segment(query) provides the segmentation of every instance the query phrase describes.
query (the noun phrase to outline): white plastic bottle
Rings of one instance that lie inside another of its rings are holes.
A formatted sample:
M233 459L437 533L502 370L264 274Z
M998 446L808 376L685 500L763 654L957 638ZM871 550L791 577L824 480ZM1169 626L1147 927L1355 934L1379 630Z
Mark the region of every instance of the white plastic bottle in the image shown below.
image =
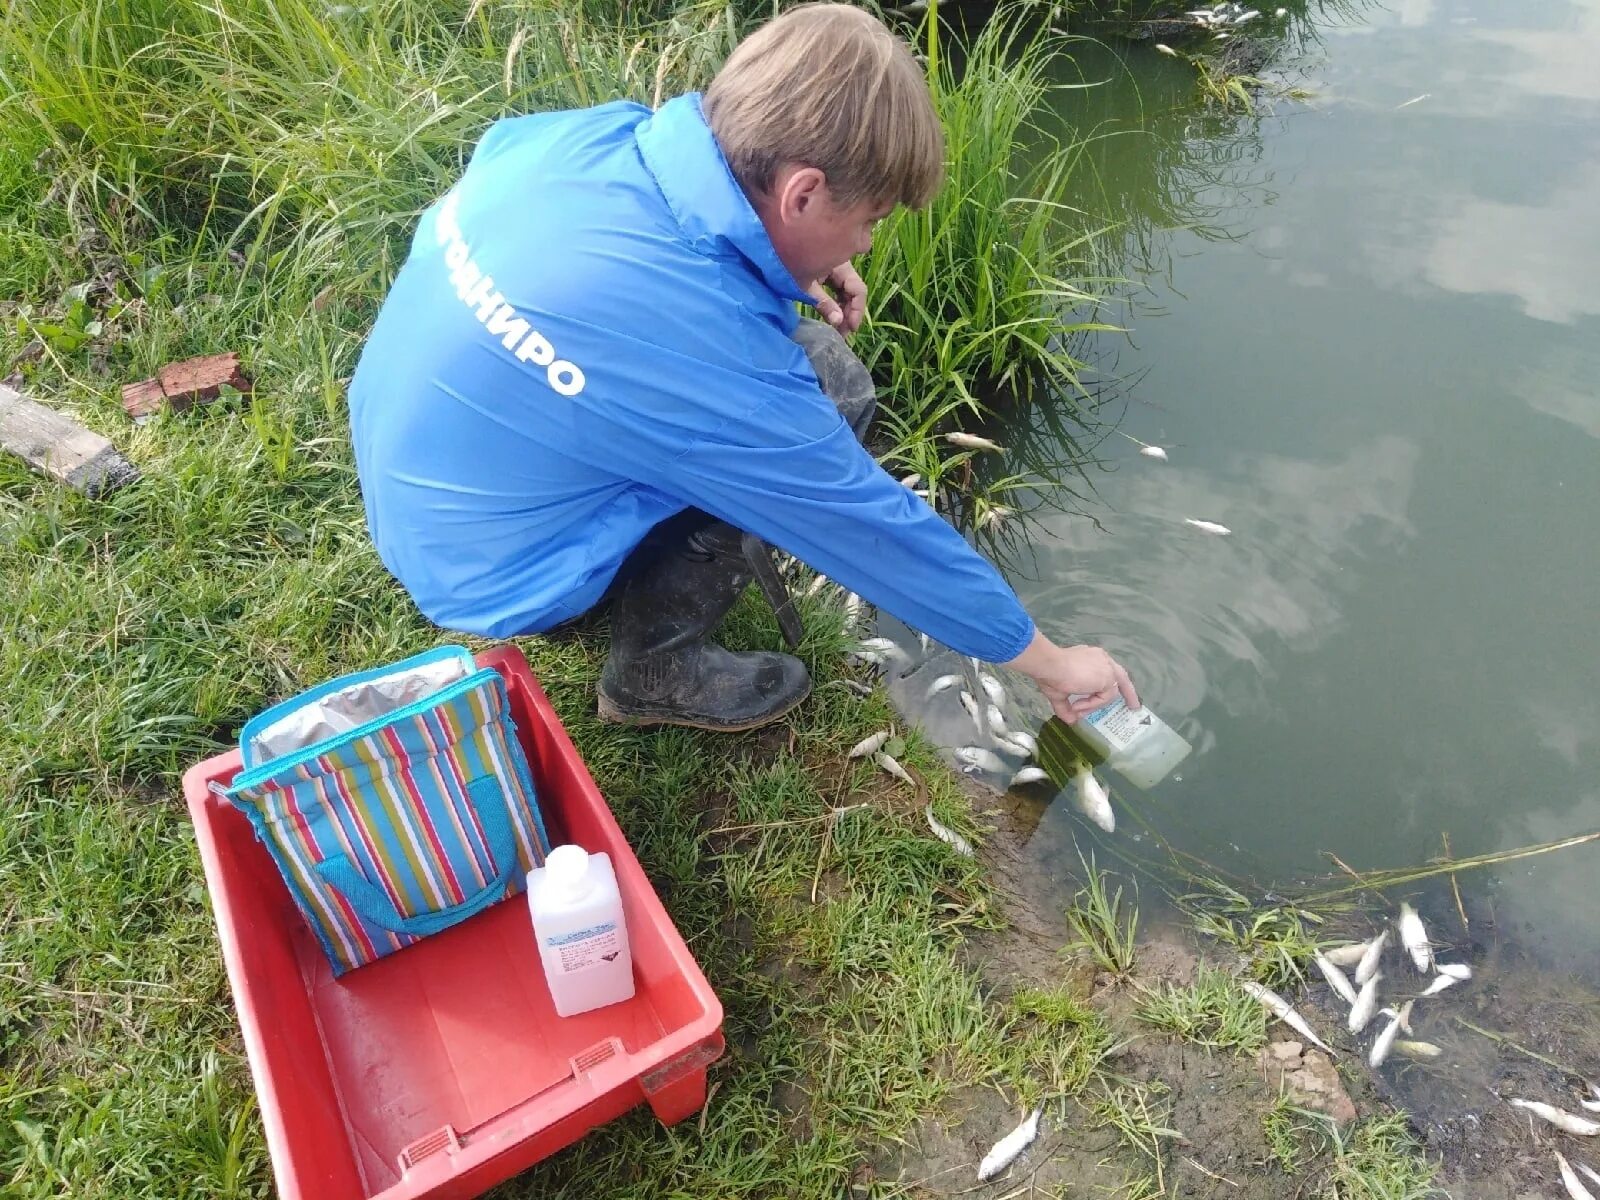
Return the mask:
M1083 718L1068 730L1093 749L1097 756L1137 787L1148 788L1158 783L1191 752L1191 744L1146 707L1131 711L1122 699L1118 698Z
M562 845L551 850L544 866L528 873L527 892L537 945L556 1011L561 1016L571 1016L632 998L635 988L628 935L613 866L607 853L588 854L580 845Z

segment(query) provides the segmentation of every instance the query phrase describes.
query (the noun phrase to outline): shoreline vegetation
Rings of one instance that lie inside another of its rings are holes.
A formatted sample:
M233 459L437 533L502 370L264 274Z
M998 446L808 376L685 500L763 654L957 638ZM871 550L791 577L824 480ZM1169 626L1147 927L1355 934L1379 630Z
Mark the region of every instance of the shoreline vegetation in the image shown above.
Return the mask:
M641 6L281 0L13 0L0 24L0 375L113 440L141 467L139 483L91 501L0 457L0 678L0 1150L0 1190L21 1200L270 1196L270 1171L177 775L276 697L443 641L386 575L368 544L345 431L344 385L419 211L451 182L483 127L506 113L632 98L648 103L703 84L755 14L697 0ZM1182 1096L1126 1065L1139 1045L1190 1041L1248 1083L1266 1019L1215 971L1187 983L1140 977L1130 897L1092 870L1070 914L1054 914L1028 986L997 972L981 951L1018 914L990 880L995 824L913 729L904 736L914 788L843 756L853 741L896 720L882 689L858 696L845 613L822 597L802 598L815 696L780 726L744 737L601 727L592 700L606 639L590 630L522 644L683 934L725 1001L729 1046L700 1119L670 1131L635 1113L494 1193L502 1197L914 1197L962 1190L983 1151L1037 1104L1046 1116L1034 1163L1077 1146L1072 1178L1030 1177L1041 1195L1077 1194L1080 1177L1129 1199L1172 1194L1177 1180L1251 1171L1249 1195L1278 1196L1292 1181L1341 1198L1432 1194L1402 1119L1378 1116L1334 1132L1257 1086L1226 1165L1168 1123ZM1072 209L1066 193L1083 146L1041 140L1050 40L997 18L954 58L934 15L907 29L927 59L952 142L950 183L929 213L896 216L868 264L876 317L859 342L885 392L885 459L896 472L919 472L974 523L1034 478L992 474L939 436L955 422L977 429L1012 397L1080 395L1074 337L1107 327L1102 306L1115 285L1094 241L1116 218ZM130 426L117 390L175 360L237 348L255 381L254 393ZM1263 978L1293 980L1310 939L1294 910L1262 923L1226 894L1196 907L1256 958ZM779 646L773 617L748 595L723 631L735 647ZM924 809L988 849L971 860L927 833ZM930 1146L966 1112L942 1167Z

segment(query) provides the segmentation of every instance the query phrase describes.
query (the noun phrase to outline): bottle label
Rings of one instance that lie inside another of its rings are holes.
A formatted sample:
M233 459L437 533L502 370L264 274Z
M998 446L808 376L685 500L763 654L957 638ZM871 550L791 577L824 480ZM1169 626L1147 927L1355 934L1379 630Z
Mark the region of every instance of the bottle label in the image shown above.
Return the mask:
M555 951L555 965L564 974L606 965L617 960L622 950L620 933L615 922L606 923L546 938L545 945Z
M1125 750L1154 727L1156 723L1155 715L1145 706L1131 711L1122 699L1118 699L1089 714L1085 719L1110 745L1115 750Z

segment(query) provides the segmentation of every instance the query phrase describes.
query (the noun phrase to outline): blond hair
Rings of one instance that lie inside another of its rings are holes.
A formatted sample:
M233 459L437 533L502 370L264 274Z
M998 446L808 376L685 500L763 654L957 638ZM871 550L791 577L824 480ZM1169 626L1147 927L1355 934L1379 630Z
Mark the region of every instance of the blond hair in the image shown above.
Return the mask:
M871 14L846 4L823 3L799 6L772 20L739 44L711 83L703 99L704 114L735 175L748 194L766 194L780 166L791 163L814 167L824 172L833 200L845 208L864 201L924 207L937 191L943 172L943 134L923 72L906 45Z

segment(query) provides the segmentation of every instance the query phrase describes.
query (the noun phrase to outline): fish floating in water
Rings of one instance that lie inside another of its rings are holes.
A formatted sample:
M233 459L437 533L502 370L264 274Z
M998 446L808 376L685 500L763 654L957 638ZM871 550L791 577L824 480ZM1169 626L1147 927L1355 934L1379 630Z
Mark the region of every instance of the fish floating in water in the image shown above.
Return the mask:
M1385 1061L1408 1014L1407 1010L1403 1008L1400 1012L1393 1015L1389 1023L1379 1035L1372 1046L1368 1059L1370 1068L1375 1069Z
M978 746L965 746L956 750L955 758L965 771L981 770L992 773L1003 773L1006 769L1006 764L993 752Z
M1418 1059L1431 1059L1439 1057L1443 1052L1442 1048L1435 1044L1423 1041L1401 1039L1394 1042L1394 1051L1411 1058Z
M1142 456L1165 462L1169 461L1168 454L1164 448L1154 445L1145 445L1137 452ZM1169 49L1167 53L1175 53ZM1162 49L1159 45L1156 49Z
M1025 766L1012 776L1008 786L1013 788L1031 783L1044 781L1049 778L1048 772L1037 766Z
M1460 982L1455 976L1441 974L1436 976L1426 989L1418 995L1420 999L1437 994Z
M1353 1006L1358 1002L1358 994L1342 971L1321 952L1315 951L1312 960L1331 988L1349 1004Z
M1435 961L1434 968L1439 974L1448 976L1458 981L1466 981L1472 978L1472 968L1465 964L1445 964Z
M1328 949L1322 952L1329 962L1341 968L1356 966L1369 948L1370 942L1362 942Z
M900 780L915 787L916 782L899 762L892 756L880 750L873 755L874 760L880 768Z
M987 438L959 431L945 434L945 441L960 448L983 452L1005 452L1004 447Z
M1348 1028L1353 1033L1359 1033L1370 1021L1376 1010L1377 984L1382 977L1380 973L1375 972L1367 978L1347 1019Z
M977 1175L979 1182L985 1182L994 1177L1011 1165L1036 1138L1042 1113L1042 1107L1036 1109L1015 1129L995 1144L979 1164Z
M972 720L977 729L981 732L983 728L983 722L982 715L976 700L969 691L963 689L959 695L960 702Z
M1191 518L1185 518L1185 523L1203 532L1218 536L1228 536L1232 532L1228 527L1209 521Z
M961 834L940 822L934 815L931 804L925 808L925 817L931 830L937 838L949 845L958 853L967 857L973 857L975 853L973 847Z
M1402 902L1397 927L1401 942L1419 972L1427 972L1432 966L1433 958L1431 946L1424 926L1415 909L1408 903Z
M999 739L1004 739L1009 732L1006 725L1003 714L999 706L995 704L989 704L985 712L989 729L994 736Z
M1006 734L1002 740L1023 755L1028 756L1036 755L1038 748L1037 738L1026 732L1015 729Z
M852 759L874 755L881 749L891 736L889 731L885 730L873 734L863 739L853 746L847 754L847 758Z
M1579 1136L1593 1136L1600 1135L1600 1122L1592 1121L1541 1102L1513 1098L1508 1101L1512 1106L1526 1110L1564 1131Z
M1354 977L1357 985L1364 985L1376 974L1383 950L1388 941L1388 933L1386 929L1370 942L1356 969Z
M979 671L977 675L979 684L991 703L998 705L1005 705L1007 698L1006 689L995 676L987 672Z
M1278 1018L1315 1045L1331 1055L1336 1053L1313 1032L1308 1023L1283 998L1261 984L1245 979L1239 983L1244 991L1266 1007Z
M1115 833L1115 813L1111 805L1108 792L1091 770L1085 770L1076 777L1077 795L1075 805L1082 814L1106 833Z
M936 695L958 685L962 682L962 675L954 673L942 675L934 679L927 690L926 698L930 700Z
M1154 48L1159 52L1169 56L1178 56L1178 52L1168 45L1161 43L1155 43ZM1141 453L1147 453L1147 451L1141 451ZM1152 458L1156 455L1150 455Z

